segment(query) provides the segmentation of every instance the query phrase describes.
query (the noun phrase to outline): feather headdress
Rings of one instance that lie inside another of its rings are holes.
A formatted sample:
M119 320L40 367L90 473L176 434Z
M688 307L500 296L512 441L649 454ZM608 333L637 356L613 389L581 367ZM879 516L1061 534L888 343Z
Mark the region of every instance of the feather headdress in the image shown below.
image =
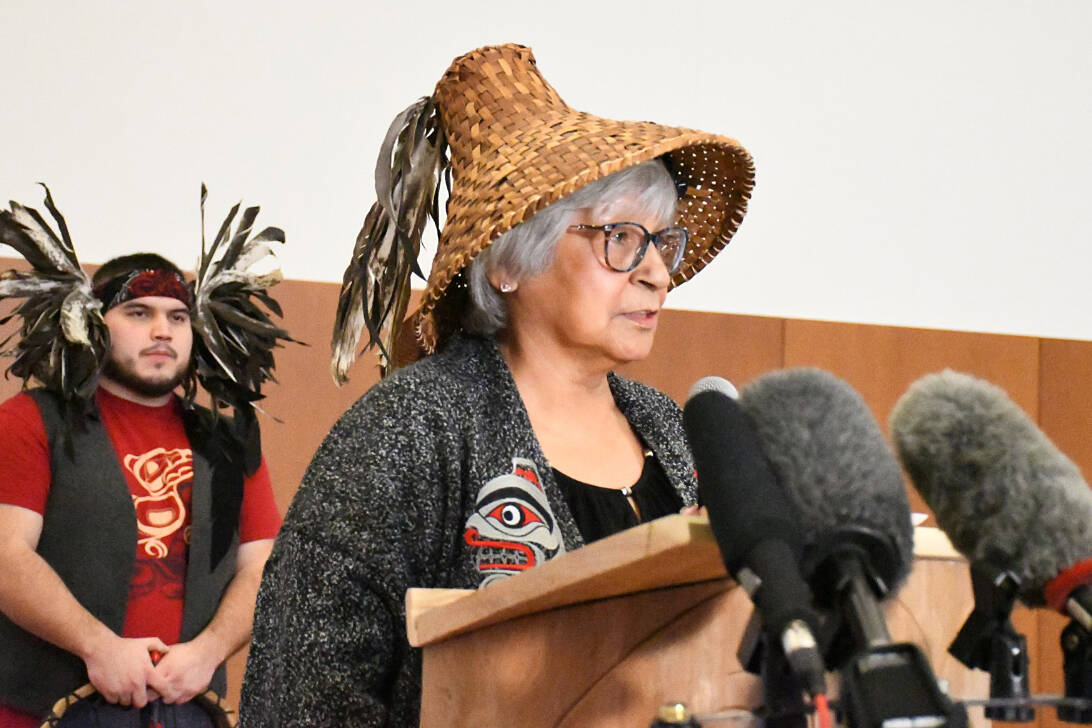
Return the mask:
M281 228L269 227L250 237L260 207L246 207L232 233L232 226L241 204L231 208L211 245L206 245L204 223L207 188L201 185L202 246L194 286L194 308L190 316L194 333L194 375L211 397L214 411L226 405L233 408L237 433L243 442L248 443L247 472L257 467L258 447L255 403L262 398L261 387L268 380L273 380L274 359L273 350L283 341L294 341L287 331L273 323L267 310L278 317L284 316L280 306L266 290L283 279L279 267L260 273L261 263L274 256L270 243L284 243L285 237ZM185 387L188 400L195 394L192 380Z
M420 349L428 354L442 347L459 325L467 297L462 272L470 261L493 241L551 204L604 177L652 159L663 158L680 191L676 224L688 229L691 241L671 285L680 285L701 270L731 240L743 218L755 179L751 155L733 138L649 122L614 121L570 108L541 74L529 48L513 44L480 48L455 59L430 96L419 100L396 117L382 145L376 170L376 200L366 217L343 282L332 344L334 379L344 382L363 328L369 335L364 351L378 346L384 373L399 361L396 346L409 295L410 273L418 270L416 261L426 214L439 223L438 194L441 177L448 180L446 215L420 308L412 317Z
M247 471L257 468L258 443L255 410L264 382L273 379L274 351L281 341L294 341L286 331L272 322L270 314L282 317L281 308L267 290L282 279L280 269L266 265L274 255L270 243L284 242L284 231L271 226L250 237L259 207L247 207L232 230L240 205L236 204L227 215L211 245L205 245L204 210L208 189L201 185L202 243L194 285L191 321L194 333L193 367L183 384L185 400L193 402L198 382L210 395L215 413L225 406L233 408L237 435L247 444ZM0 299L25 298L0 324L20 316L22 326L0 343L3 348L18 334L18 342L0 352L16 358L9 371L27 381L32 378L61 395L72 417L85 412L96 389L101 370L109 355L109 332L103 319L101 302L94 294L90 279L80 267L66 225L46 188L45 205L58 224L59 235L50 228L36 210L11 202L11 210L0 212L0 241L16 249L33 267L32 272L6 271L0 275Z
M0 326L19 317L19 329L0 342L0 356L15 357L7 372L22 378L25 385L32 377L63 397L69 422L86 411L97 387L99 372L109 352L109 335L101 313L101 303L93 294L89 277L80 267L64 218L55 206L48 187L43 184L46 207L56 223L59 233L54 231L36 210L11 201L9 210L0 211L0 241L18 251L32 267L32 271L7 270L0 274L0 301L12 298L24 299L9 314L0 319ZM19 341L8 346L17 335Z

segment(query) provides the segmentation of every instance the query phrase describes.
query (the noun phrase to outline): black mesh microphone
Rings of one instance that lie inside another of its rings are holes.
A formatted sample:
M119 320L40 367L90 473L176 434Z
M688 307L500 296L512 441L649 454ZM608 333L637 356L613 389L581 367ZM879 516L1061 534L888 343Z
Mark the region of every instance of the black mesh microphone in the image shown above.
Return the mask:
M812 593L798 570L801 548L799 521L785 493L766 461L751 422L736 400L736 389L725 379L707 376L692 387L684 411L684 427L695 458L700 498L708 512L710 524L727 569L749 593L769 637L779 642L790 664L812 696L824 692L824 667L814 636L819 620L812 606Z

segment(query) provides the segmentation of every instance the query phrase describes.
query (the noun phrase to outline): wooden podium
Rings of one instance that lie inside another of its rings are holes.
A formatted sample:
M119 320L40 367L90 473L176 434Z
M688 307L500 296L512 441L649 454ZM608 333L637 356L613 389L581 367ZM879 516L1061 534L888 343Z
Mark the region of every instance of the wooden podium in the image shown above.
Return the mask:
M633 528L547 562L530 571L478 590L411 589L407 594L407 630L410 643L423 648L421 727L568 726L593 727L648 726L663 703L684 701L694 713L707 714L731 708L754 708L760 704L761 688L758 678L744 671L735 654L753 607L746 593L727 577L706 517L674 515ZM989 675L968 670L948 654L946 649L974 604L967 565L939 530L919 527L915 532L915 565L907 583L885 607L893 639L918 643L955 698L986 697Z

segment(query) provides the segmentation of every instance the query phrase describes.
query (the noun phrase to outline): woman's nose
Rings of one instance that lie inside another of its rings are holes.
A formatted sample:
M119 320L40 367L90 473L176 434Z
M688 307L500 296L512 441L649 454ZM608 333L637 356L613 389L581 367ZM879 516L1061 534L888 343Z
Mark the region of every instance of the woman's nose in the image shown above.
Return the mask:
M650 244L641 262L633 271L637 281L656 289L666 289L670 284L670 274L666 264L658 248Z

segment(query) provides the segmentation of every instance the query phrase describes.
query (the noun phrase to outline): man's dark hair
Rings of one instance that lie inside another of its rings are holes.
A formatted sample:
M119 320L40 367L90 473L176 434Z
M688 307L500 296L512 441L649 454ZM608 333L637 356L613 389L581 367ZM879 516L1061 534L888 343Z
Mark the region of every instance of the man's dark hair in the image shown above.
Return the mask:
M113 258L102 265L94 274L92 278L92 287L97 287L108 281L130 273L136 270L147 270L164 269L175 273L184 278L182 271L173 263L160 255L152 253L136 253Z

